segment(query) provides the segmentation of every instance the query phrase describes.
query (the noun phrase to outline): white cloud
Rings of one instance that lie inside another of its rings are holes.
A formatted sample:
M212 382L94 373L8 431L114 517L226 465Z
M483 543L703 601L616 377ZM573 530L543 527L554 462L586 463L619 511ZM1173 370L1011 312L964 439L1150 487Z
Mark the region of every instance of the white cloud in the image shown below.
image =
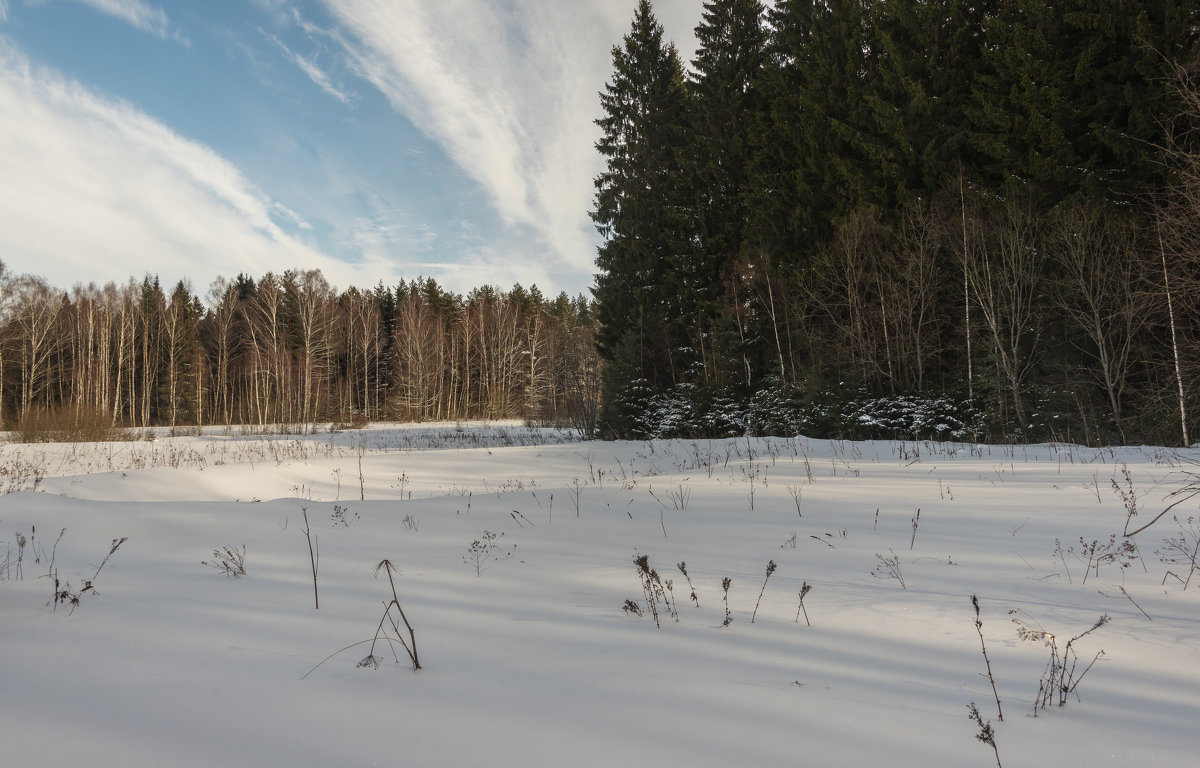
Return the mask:
M505 290L518 281L526 286L534 284L547 288L562 282L534 260L520 257L523 245L512 238L483 243L470 222L460 221L451 225L449 231L437 231L401 211L386 211L374 205L374 215L357 219L350 229L349 248L362 255L364 270L368 267L381 271L389 270L406 279L434 278L443 289L464 295L479 287L491 284ZM453 262L443 257L446 252L453 253Z
M504 3L482 0L323 0L342 32L342 41L358 72L431 139L441 144L458 166L479 183L504 221L517 230L533 232L542 252L522 255L542 262L529 269L575 274L574 283L591 275L596 238L587 213L592 208L593 179L602 166L593 145L599 134L592 121L599 115L598 93L611 75L611 49L629 29L635 3L614 3L607 0L512 0ZM667 0L656 4L656 11L686 58L694 47L691 31L700 18L700 0ZM477 265L513 272L502 258L479 254Z
M74 0L74 1L91 7L99 11L124 21L138 29L164 39L170 35L170 26L167 16L161 8L151 7L140 0Z
M333 83L329 75L313 61L293 51L275 35L264 32L263 33L280 51L285 58L294 64L322 90L343 104L350 104L351 96Z
M0 255L11 271L40 274L62 289L79 282L120 281L150 272L161 274L166 281L186 277L199 287L218 276L230 277L242 270L256 276L293 267L321 268L331 282L342 286L394 279L391 266L369 261L353 266L328 258L304 239L305 219L261 191L232 164L207 147L179 135L131 105L100 96L54 72L34 67L13 43L0 36L0 147Z
M7 0L0 0L0 22L7 21L8 11L8 7Z
M350 235L355 249L366 257L379 260L387 259L394 252L426 254L431 251L438 238L437 234L430 226L422 224L414 224L404 221L402 216L394 215L390 217L360 218L353 223Z

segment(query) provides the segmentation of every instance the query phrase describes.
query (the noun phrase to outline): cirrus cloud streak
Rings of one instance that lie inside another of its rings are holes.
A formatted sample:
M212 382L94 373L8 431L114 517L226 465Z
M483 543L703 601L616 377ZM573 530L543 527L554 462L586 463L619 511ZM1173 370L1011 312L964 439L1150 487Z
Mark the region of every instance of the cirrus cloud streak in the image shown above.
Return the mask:
M542 262L540 267L550 273L590 275L597 238L587 214L593 203L592 181L602 165L593 145L600 134L593 123L599 112L597 93L611 74L611 48L627 31L635 3L617 4L603 0L514 0L502 3L479 0L322 0L337 25L337 34L357 72L387 98L393 109L409 118L424 134L441 145L456 164L479 183L504 223L532 235L532 250L543 249L543 254L526 253L523 258ZM698 20L699 3L671 0L655 5L669 30L685 30L685 43L690 43L690 27Z
M0 179L0 253L12 271L37 273L61 288L80 282L104 282L166 271L164 278L186 277L204 281L245 271L255 275L293 267L321 267L332 280L352 278L370 265L349 265L330 259L299 236L308 227L301 216L263 193L233 165L208 147L183 137L130 104L98 95L53 71L32 65L13 42L0 37L0 147Z

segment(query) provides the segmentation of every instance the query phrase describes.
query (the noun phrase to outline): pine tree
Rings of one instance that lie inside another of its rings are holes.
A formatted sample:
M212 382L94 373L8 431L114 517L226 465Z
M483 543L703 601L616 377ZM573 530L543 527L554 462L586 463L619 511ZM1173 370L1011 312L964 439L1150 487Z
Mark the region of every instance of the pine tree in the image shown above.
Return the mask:
M667 44L648 0L641 0L623 44L612 49L614 75L600 96L604 116L596 121L603 133L596 146L606 161L606 168L596 179L596 210L591 214L604 240L598 250L595 296L600 327L598 338L600 355L611 364L618 355L625 357L622 365L607 368L619 374L606 383L606 398L616 398L631 382L644 380L658 390L674 384L676 367L667 330L671 318L678 316L678 292L672 266L688 248L688 211L681 182L681 158L685 143L686 94L682 64L673 45ZM628 425L615 420L608 427L619 432L628 431Z

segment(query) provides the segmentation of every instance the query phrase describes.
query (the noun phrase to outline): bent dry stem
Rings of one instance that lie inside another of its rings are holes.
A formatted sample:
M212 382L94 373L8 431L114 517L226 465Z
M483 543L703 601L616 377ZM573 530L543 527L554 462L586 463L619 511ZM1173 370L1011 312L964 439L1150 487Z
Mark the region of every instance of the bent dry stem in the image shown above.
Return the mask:
M319 557L319 541L314 547L314 540L308 520L307 515L307 508L302 508L302 512L305 525L303 532L307 539L310 556L310 562L313 579L314 597L314 609L319 611L318 578L317 580Z
M389 560L385 559L379 563L375 571L376 578L380 570L384 570L388 577L393 596L392 601L385 606L385 612L381 619L367 659L374 659L374 647L381 634L387 640L391 640L382 627L385 621L389 621L396 638L405 649L413 666L414 671L421 669L418 657L414 631L399 601L393 577L393 571L397 570ZM409 635L409 641L406 642L400 632L398 623L390 611L394 606ZM362 661L358 666L364 666Z
M806 625L812 627L804 604L804 599L812 588L813 587L804 580L799 594L799 604L795 622L798 623L798 620L802 612L806 620Z
M998 719L1002 722L1004 719L1000 700L996 686L982 631L982 626L980 605L977 596L973 594L971 599L975 614L975 626L981 642L981 649L987 671L987 676L991 685L997 706L998 714Z

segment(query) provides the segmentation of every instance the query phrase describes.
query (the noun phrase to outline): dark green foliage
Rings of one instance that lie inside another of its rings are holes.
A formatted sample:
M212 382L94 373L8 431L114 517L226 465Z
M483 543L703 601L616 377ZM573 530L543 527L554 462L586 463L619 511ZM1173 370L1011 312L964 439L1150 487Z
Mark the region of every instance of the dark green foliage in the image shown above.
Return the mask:
M1179 105L1167 88L1171 60L1186 52L1196 41L1197 4L1172 0L1132 3L1121 0L1008 0L985 21L987 41L972 110L978 148L987 159L979 177L1009 188L1047 207L1072 196L1121 201L1139 199L1162 182L1162 171L1154 157L1153 146L1161 132L1159 121L1176 113Z
M604 238L597 261L599 271L595 290L601 322L599 344L605 359L610 359L625 327L631 329L638 364L652 381L670 380L671 372L653 352L663 344L665 312L671 301L666 288L666 270L684 244L686 208L680 199L680 172L686 97L682 66L673 47L664 42L662 28L654 17L648 2L642 1L622 47L613 47L614 76L600 97L605 116L596 121L604 133L596 147L607 160L607 168L596 180L596 210L591 214Z
M760 134L766 105L762 79L767 35L760 0L711 0L704 5L701 24L695 30L699 46L692 66L687 177L694 217L694 247L673 265L681 298L678 332L674 337L683 367L706 385L724 386L752 378L753 371L747 371L752 317L729 309L751 287L756 277L748 266L755 259L749 232L752 173L756 139Z
M663 40L663 32L647 0L641 0L628 35L612 51L614 74L600 96L604 115L596 121L603 134L596 147L606 161L605 171L595 179L596 195L592 217L604 239L598 252L595 294L599 319L598 345L602 359L622 366L624 382L644 378L653 389L671 385L678 371L670 342L670 327L680 315L679 293L672 267L689 248L690 211L685 202L682 175L687 99L682 66L674 47ZM621 408L613 403L622 389L617 381L606 387L602 421L618 435L629 429Z
M831 224L866 200L870 181L867 126L869 122L866 85L873 62L865 41L867 4L862 0L834 0L828 4L805 0L781 0L771 11L770 65L764 75L771 116L760 142L758 202L764 206L764 223L784 245L794 248L827 235Z
M918 197L927 199L958 171L960 164L973 165L967 132L966 110L972 94L973 74L984 49L983 22L996 3L964 0L889 0L878 4L874 38L876 77L868 94L871 125L888 150L880 158L881 189L874 202L893 208Z
M1190 127L1200 120L1195 80L1172 80L1181 64L1195 61L1200 4L1192 0L1152 0L1146 3L1012 0L779 0L768 7L754 0L707 0L695 31L697 51L684 91L654 84L674 82L679 70L646 1L639 4L632 32L614 53L615 77L603 96L607 172L598 179L597 216L603 235L596 292L608 430L615 435L731 434L742 430L856 437L1122 440L1164 438L1171 419L1198 408L1186 382L1172 390L1170 328L1189 346L1200 305L1192 221ZM639 134L616 108L640 62L657 58L671 77L642 80L640 113L661 118ZM1179 381L1200 381L1200 364L1185 352ZM1173 285L1174 323L1166 311L1162 254ZM1166 217L1166 244L1158 243L1158 217Z

